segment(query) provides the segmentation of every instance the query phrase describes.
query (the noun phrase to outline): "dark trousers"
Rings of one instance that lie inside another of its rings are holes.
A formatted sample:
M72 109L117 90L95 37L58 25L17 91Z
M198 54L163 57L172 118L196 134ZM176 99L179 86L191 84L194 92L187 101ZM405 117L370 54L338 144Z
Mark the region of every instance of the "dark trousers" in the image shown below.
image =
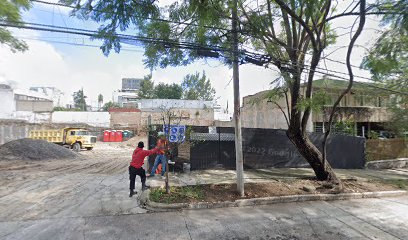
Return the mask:
M135 188L135 183L136 175L140 176L142 185L143 186L145 185L146 177L145 171L142 167L140 168L136 168L132 166L129 166L129 172L130 186L130 190L134 190Z

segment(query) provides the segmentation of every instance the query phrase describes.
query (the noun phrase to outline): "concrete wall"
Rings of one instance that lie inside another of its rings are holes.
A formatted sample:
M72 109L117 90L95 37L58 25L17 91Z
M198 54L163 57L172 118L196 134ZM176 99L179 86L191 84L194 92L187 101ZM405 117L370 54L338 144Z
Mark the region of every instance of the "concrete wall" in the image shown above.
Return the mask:
M401 158L408 158L408 139L368 139L366 143L366 147L367 159L368 161L379 160L383 160Z
M213 108L213 104L211 101L191 100L166 99L141 99L136 102L140 103L140 107L143 111L146 109L156 109L165 107L166 108L188 109L200 109Z
M141 126L141 118L142 113L140 112L111 112L110 115L110 127L113 128L140 128Z
M17 100L16 103L16 110L19 111L23 111L42 112L51 112L53 109L53 102L51 101L43 101L21 100Z
M67 123L76 124L81 123L96 127L110 127L110 116L109 112L72 112L58 111L52 113L52 122L55 123Z
M149 115L151 119L151 124L163 124L163 112L111 112L110 123L110 128L136 128L139 130L143 130L148 124ZM183 125L206 126L212 126L214 123L214 114L213 109L177 109L173 111L176 116L181 116L180 124ZM175 123L179 121L178 119L173 119L171 123Z
M232 121L221 121L218 120L214 121L214 126L219 127L234 127L234 122Z
M13 113L13 115L12 119L28 121L30 123L50 123L51 121L51 112L38 113L29 111L17 111Z
M392 113L390 109L383 107L339 107L336 115L337 119L343 121L347 120L359 122L389 122L392 117ZM323 122L323 112L318 114L313 114L313 122ZM327 122L328 117L326 117Z
M27 123L26 121L10 120L3 120L1 121L0 122L0 145L1 145L7 142L23 138L27 138L29 136L29 132L32 130L41 129L50 129L46 125L36 124Z
M206 126L214 126L214 113L213 109L179 109L174 111L176 116L181 116L180 125ZM163 112L142 112L141 125L147 125L149 114L151 117L151 124L163 124ZM172 123L175 123L179 121L178 119L174 119Z
M0 119L2 115L3 116L11 116L12 113L16 110L15 107L13 90L11 89L1 89L0 87L0 97L1 101L0 106Z
M243 101L243 105L241 109L241 124L243 128L254 128L277 129L287 129L288 126L283 113L276 104L272 102L268 102L267 95L269 91L264 91L256 94L244 97ZM287 105L285 99L282 99L278 101L279 106L281 106L287 116ZM310 117L308 122L307 129L310 133L313 131L312 117Z

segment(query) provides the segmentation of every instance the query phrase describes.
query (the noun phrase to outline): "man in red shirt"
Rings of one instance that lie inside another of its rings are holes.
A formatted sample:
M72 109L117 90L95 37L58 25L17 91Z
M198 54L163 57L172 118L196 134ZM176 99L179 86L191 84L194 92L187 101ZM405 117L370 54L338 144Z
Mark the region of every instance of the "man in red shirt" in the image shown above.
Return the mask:
M132 157L132 160L129 167L130 183L130 192L129 197L131 197L138 192L134 192L136 175L139 175L141 179L142 186L142 190L145 190L148 186L147 187L145 183L146 181L146 176L145 171L142 166L144 162L144 158L147 156L157 153L160 150L157 147L151 150L143 150L144 146L144 144L142 141L138 143L138 147L134 150Z

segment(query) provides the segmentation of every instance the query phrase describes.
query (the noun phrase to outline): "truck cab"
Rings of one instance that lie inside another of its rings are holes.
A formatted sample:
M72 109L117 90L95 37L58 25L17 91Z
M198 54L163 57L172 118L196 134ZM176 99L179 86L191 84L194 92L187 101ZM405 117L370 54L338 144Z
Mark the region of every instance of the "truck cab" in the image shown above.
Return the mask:
M65 130L65 140L64 145L69 145L74 149L72 150L78 151L85 148L88 150L92 150L96 142L96 136L92 136L89 131L85 129L69 128Z

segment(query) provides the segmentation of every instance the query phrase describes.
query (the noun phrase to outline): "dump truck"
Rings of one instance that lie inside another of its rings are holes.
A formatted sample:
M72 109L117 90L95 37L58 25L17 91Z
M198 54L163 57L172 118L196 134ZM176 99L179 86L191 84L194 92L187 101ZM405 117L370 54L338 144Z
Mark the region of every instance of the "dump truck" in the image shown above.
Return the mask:
M46 141L58 144L72 149L77 152L83 149L92 150L95 145L96 141L96 136L90 135L89 131L85 129L79 128L62 128L64 129L48 130L31 130L28 138L35 139L46 140Z

